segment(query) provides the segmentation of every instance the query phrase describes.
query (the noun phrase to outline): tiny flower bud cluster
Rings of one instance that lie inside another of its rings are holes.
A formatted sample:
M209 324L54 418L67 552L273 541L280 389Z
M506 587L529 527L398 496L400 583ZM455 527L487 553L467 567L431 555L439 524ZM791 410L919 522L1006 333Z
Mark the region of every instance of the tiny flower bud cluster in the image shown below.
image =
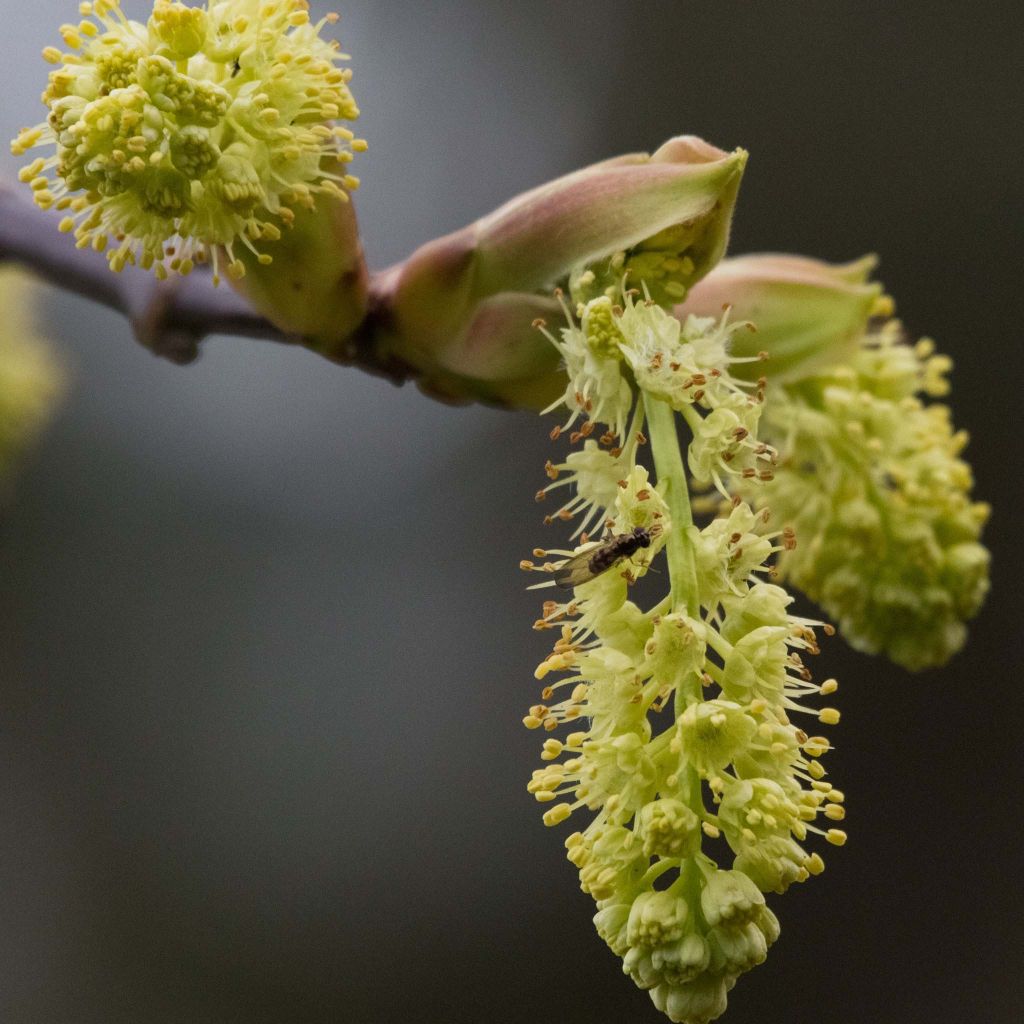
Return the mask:
M675 225L656 234L631 249L617 252L601 263L584 268L570 277L570 291L574 300L584 304L598 297L615 298L620 291L622 280L642 281L650 296L658 305L667 306L682 302L706 265L715 246L714 236L717 225L712 217L697 221Z
M818 652L815 623L790 614L791 597L772 582L771 560L794 545L791 530L770 531L768 514L738 500L701 531L675 517L670 491L686 481L674 474L654 482L638 457L650 438L657 465L664 424L643 413L652 402L678 410L694 425L688 460L724 476L747 452L770 468L774 453L755 439L761 401L728 375L730 327L724 322L691 320L682 326L657 307L627 296L621 308L602 295L582 307L580 326L570 325L556 341L573 378L564 398L571 420L554 437L586 417L570 438L583 446L546 470L552 481L539 497L566 483L574 494L552 518L596 522L602 533L570 550L539 549L522 568L547 575L572 594L546 602L535 628L558 633L553 649L535 672L544 689L523 724L548 735L528 790L546 807L544 822L551 827L587 811L592 819L566 841L569 858L579 870L581 888L597 901L596 928L635 982L674 1023L705 1024L719 1016L738 977L764 960L780 929L763 896L823 871L823 859L804 845L815 832L834 845L843 845L844 795L827 782L821 759L831 746L827 738L797 723L804 714L827 726L839 722L838 710L812 708L807 699L836 691L835 681L815 684L803 659ZM750 408L750 429L714 461L702 426L719 412ZM633 601L630 591L668 548L669 593L648 609ZM679 550L689 551L689 579L677 579Z
M945 395L949 359L935 354L930 341L906 344L899 323L890 321L864 337L852 362L772 391L767 427L784 452L772 483L755 497L795 530L801 544L781 557L779 569L825 609L855 646L869 652L883 652L906 668L919 669L942 664L964 645L965 621L978 612L988 588L989 553L978 541L989 507L971 500L971 468L959 457L967 442L966 433L954 431L948 406L923 402L921 396Z
M50 111L47 122L21 131L11 146L16 155L40 146L54 147L53 156L36 158L20 172L41 208L65 211L60 230L74 232L78 245L105 251L114 271L136 263L162 277L170 270L187 275L196 264L212 260L216 278L222 249L230 276L244 276L243 249L261 264L272 261L261 245L276 240L301 207L311 207L320 193L344 199L359 183L345 168L364 143L334 121L356 119L358 110L347 85L352 73L338 66L345 56L320 34L336 15L311 24L307 0L212 0L202 9L169 0L156 0L148 25L126 19L119 0L94 0L80 4L81 22L60 29L66 51L49 46L42 56L55 67L42 100Z

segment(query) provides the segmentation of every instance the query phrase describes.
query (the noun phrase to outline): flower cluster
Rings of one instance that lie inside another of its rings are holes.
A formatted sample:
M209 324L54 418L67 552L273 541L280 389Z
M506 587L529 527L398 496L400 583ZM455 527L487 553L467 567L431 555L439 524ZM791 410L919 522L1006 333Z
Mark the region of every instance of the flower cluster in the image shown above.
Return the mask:
M586 417L570 437L584 446L548 469L548 491L568 480L576 494L554 518L586 517L604 532L571 550L538 549L523 568L553 577L539 586L572 586L571 594L546 602L535 628L557 632L558 640L535 674L545 687L524 721L527 727L551 733L565 724L569 735L544 739L542 761L527 788L547 807L544 822L553 826L584 810L594 816L565 843L584 890L597 901L596 928L636 983L673 1022L703 1024L720 1016L737 977L763 961L780 928L764 897L821 872L823 860L804 846L812 832L842 846L843 794L826 781L821 759L831 743L793 721L804 713L829 726L839 721L835 708L813 709L807 699L836 691L834 680L815 685L803 658L818 651L814 622L791 615L787 592L772 583L771 559L793 543L791 532L770 530L768 514L739 501L701 531L691 524L673 409L693 424L688 462L705 479L770 477L773 454L755 435L762 400L729 374L729 327L724 321L692 319L682 326L656 305L627 295L621 308L604 295L580 308L580 320L554 338L572 377L564 398L571 426ZM664 553L669 573L668 594L646 610L631 599L631 588ZM637 459L648 443L653 453L657 482ZM723 411L738 417L728 428L705 426Z
M867 652L883 652L906 668L919 669L943 664L964 644L965 622L978 611L988 588L989 553L978 541L989 507L971 500L972 474L960 455L967 442L966 433L953 430L948 406L923 402L922 396L944 396L950 359L936 354L930 340L907 345L899 322L891 320L867 332L850 362L772 391L766 426L783 452L773 482L751 500L763 501L801 539L798 548L783 555L778 568L834 618L850 642Z
M663 401L683 415L694 436L688 452L689 467L697 483L713 483L725 497L730 495L723 481L729 478L771 480L776 452L756 437L763 404L763 381L751 383L740 380L728 371L737 361L754 362L757 357L736 360L729 354L730 340L735 331L753 329L749 323L729 323L727 313L719 320L690 316L682 323L668 314L649 297L639 302L635 293L627 293L621 306L605 295L580 305L578 327L568 312L569 326L549 338L562 357L569 380L565 392L545 413L565 405L570 417L555 432L556 437L584 418L584 424L571 438L590 437L598 422L608 426L600 441L617 454L615 438L632 447L636 431L627 434L626 425L634 405L634 385L647 395ZM592 485L576 478L578 502L589 504L590 487L599 484L591 466ZM604 460L604 480L619 479L617 461ZM570 455L566 467L575 471L583 466L579 456Z
M299 209L312 207L318 194L342 198L359 184L345 167L365 144L335 120L354 120L359 113L348 87L351 72L338 66L345 56L320 34L335 15L311 24L306 0L212 0L202 9L167 0L156 0L147 25L126 19L119 0L93 0L80 3L81 23L61 27L64 50L48 46L42 56L55 67L42 98L50 113L45 123L20 131L11 148L18 155L39 146L54 147L53 155L36 158L20 171L41 208L65 211L60 230L74 233L79 246L105 251L114 271L134 262L162 277L170 270L186 274L198 263L212 260L216 279L221 259L234 279L245 275L245 258L266 265L272 258L262 244L278 239Z
M713 221L677 224L660 232L630 249L617 252L596 266L588 266L570 277L570 290L575 300L586 303L598 297L614 298L620 289L623 278L643 282L651 298L662 306L681 302L700 273L700 268L714 262L712 254L716 242Z
M25 446L44 423L61 388L61 373L55 357L39 335L32 321L30 284L27 275L8 267L0 267L0 391L0 482L5 477Z

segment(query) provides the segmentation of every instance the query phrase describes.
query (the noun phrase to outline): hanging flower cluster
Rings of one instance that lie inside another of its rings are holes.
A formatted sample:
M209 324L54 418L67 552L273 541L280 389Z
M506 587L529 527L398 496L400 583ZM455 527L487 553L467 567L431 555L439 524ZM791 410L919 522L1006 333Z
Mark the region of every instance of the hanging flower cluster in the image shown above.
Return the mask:
M79 245L105 251L114 271L134 262L162 277L170 270L186 274L197 264L212 260L216 279L222 257L232 278L245 275L244 253L261 265L273 260L264 245L277 240L301 208L311 208L319 194L343 199L358 183L345 166L365 144L335 120L354 120L359 113L348 86L351 72L338 66L345 56L320 34L336 15L311 23L307 0L212 0L202 9L167 0L156 0L147 25L127 19L118 0L94 0L80 4L81 22L60 29L66 51L48 46L42 56L55 67L42 100L50 111L47 122L21 131L11 146L16 155L40 146L53 147L53 155L36 158L20 172L41 208L65 211L60 230L74 233Z
M772 582L771 558L794 544L791 532L770 529L770 515L738 500L701 531L692 524L673 411L678 409L692 429L687 456L694 477L725 489L726 481L771 480L776 452L756 438L764 399L761 385L744 384L730 372L729 337L749 325L696 317L681 324L653 302L627 295L620 307L603 295L585 304L558 337L550 336L564 358L571 380L562 400L569 417L554 433L584 444L557 466L549 462L547 494L566 482L575 493L553 518L580 516L597 527L594 538L577 528L580 544L572 549L541 549L522 568L552 577L540 586L571 588L561 599L548 600L535 628L557 632L558 640L535 674L545 687L524 721L528 728L552 732L565 725L569 735L547 738L529 789L547 808L543 821L554 826L582 811L593 817L565 843L584 890L597 901L596 928L637 984L675 1023L702 1024L720 1016L737 977L763 961L780 928L764 897L821 872L823 859L805 845L813 833L842 846L843 794L826 781L821 759L831 744L799 719L835 725L840 715L834 708L814 709L807 699L836 691L834 680L815 685L803 658L817 652L816 623L790 614L791 597ZM646 610L631 599L631 588L664 552L669 592ZM656 478L637 459L650 443Z
M870 277L876 261L869 257L848 264L832 265L806 258L771 254L728 258L697 285L676 315L705 315L730 302L736 315L757 319L757 335L736 334L731 351L749 357L762 346L771 356L757 371L766 375L768 392L760 430L781 452L772 483L756 488L741 480L737 492L754 504L770 507L780 523L795 529L800 544L780 557L778 568L785 577L819 603L852 645L916 670L942 664L965 644L966 622L978 612L988 589L989 554L979 541L989 507L971 499L972 473L962 454L968 438L954 428L949 407L927 401L947 394L950 359L936 354L931 340L910 344L893 316L893 302ZM735 372L749 379L751 365L739 365Z
M971 500L972 473L960 456L968 440L964 431L954 431L948 406L921 400L946 394L950 359L936 354L930 340L908 345L900 323L891 319L865 333L851 361L773 390L766 423L782 454L773 483L751 499L763 503L796 531L802 543L780 559L779 569L825 609L856 647L872 653L882 652L910 670L942 665L963 646L967 621L977 613L988 590L989 553L978 541L989 507Z

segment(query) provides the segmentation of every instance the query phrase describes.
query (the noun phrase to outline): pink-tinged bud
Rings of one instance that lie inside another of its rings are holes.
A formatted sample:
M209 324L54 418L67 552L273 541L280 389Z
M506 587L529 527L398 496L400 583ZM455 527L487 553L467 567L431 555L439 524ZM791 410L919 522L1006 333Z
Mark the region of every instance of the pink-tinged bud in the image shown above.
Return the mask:
M313 209L298 208L292 223L281 229L281 237L266 247L261 259L248 251L244 252L245 275L237 280L228 275L234 287L250 301L256 309L280 329L328 358L346 359L351 336L365 319L368 306L369 279L352 202L329 196L319 196Z
M794 380L827 366L843 362L853 354L871 316L891 313L891 304L884 299L881 285L867 281L877 262L872 255L847 264L835 265L804 257L776 254L756 254L724 260L692 290L684 303L676 308L676 316L720 316L724 306L731 306L733 320L750 320L757 332L737 332L733 339L732 354L737 357L753 357L764 351L768 357L765 362L734 363L729 370L733 375L750 379L766 376L777 381Z
M747 156L742 149L729 154L691 136L671 140L652 155L632 154L597 164L523 194L467 228L423 246L404 263L383 274L383 299L389 314L384 352L415 367L428 380L442 381L441 390L516 404L540 404L557 392L556 354L531 325L539 317L556 323L563 315L551 297L554 287L572 288L574 298L586 298L586 289L647 283L655 299L669 306L715 265L725 251L736 196Z

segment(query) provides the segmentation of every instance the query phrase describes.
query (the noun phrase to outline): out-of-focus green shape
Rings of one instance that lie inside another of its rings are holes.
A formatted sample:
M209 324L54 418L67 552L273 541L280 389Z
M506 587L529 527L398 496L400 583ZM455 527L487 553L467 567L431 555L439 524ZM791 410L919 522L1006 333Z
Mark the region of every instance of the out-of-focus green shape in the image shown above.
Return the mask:
M12 267L0 266L0 491L4 488L14 468L30 443L46 422L64 387L64 373L51 347L38 332L33 309L35 286L27 273Z
M686 301L677 308L677 315L720 316L724 307L731 307L731 319L751 321L757 332L738 334L732 341L731 352L734 357L751 357L763 352L769 357L763 362L733 365L731 371L735 376L753 380L763 375L775 383L798 379L827 366L842 363L854 355L871 316L884 308L882 286L867 280L877 261L871 255L847 264L832 264L800 256L777 254L755 254L725 259L692 289Z

